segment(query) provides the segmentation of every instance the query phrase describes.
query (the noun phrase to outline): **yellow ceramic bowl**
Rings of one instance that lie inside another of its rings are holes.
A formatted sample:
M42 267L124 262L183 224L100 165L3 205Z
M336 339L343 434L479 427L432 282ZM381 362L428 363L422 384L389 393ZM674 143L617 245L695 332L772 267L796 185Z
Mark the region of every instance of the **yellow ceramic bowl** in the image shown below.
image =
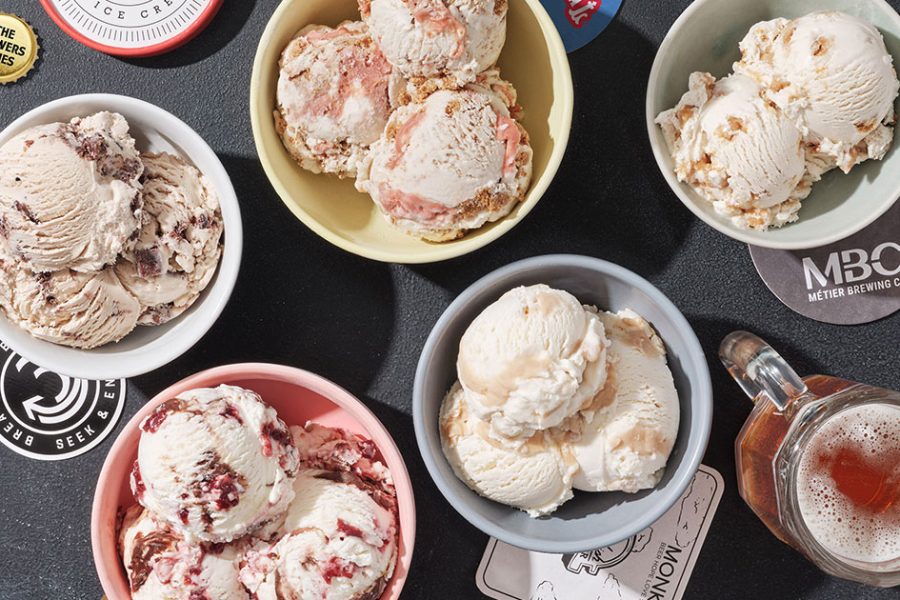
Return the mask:
M556 174L568 141L573 111L573 88L567 56L558 33L539 0L509 0L507 41L499 62L502 76L514 84L525 113L523 123L530 135L534 153L534 178L526 198L510 215L454 241L439 244L420 241L394 228L384 219L369 196L355 190L352 179L342 180L330 175L317 175L301 169L286 151L275 129L273 117L279 58L283 49L299 30L309 24L338 25L341 21L360 19L356 0L284 0L276 10L263 34L254 63L251 85L250 109L254 136L260 160L273 186L285 203L302 222L328 241L350 252L380 261L402 263L423 263L441 261L469 253L495 240L515 226L535 206Z

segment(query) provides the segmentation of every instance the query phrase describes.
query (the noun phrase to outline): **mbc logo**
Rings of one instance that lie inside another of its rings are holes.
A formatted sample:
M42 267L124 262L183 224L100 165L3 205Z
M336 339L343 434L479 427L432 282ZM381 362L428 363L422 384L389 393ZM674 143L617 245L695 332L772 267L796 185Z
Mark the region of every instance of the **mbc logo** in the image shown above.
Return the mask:
M821 288L827 287L831 283L838 285L863 281L874 275L889 277L900 274L900 244L893 242L885 242L874 248L871 253L861 249L851 249L829 254L824 268L820 268L811 257L805 257L802 262L807 290L813 290L816 285Z

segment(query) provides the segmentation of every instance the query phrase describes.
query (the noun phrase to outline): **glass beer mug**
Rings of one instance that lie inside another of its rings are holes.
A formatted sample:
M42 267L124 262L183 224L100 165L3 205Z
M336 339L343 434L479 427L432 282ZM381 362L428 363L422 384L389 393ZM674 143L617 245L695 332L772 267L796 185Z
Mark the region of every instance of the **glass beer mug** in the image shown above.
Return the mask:
M737 476L741 497L777 537L801 552L824 571L835 576L882 587L900 586L900 393L819 374L801 379L781 356L756 335L738 331L727 336L720 347L720 360L756 405L736 440Z

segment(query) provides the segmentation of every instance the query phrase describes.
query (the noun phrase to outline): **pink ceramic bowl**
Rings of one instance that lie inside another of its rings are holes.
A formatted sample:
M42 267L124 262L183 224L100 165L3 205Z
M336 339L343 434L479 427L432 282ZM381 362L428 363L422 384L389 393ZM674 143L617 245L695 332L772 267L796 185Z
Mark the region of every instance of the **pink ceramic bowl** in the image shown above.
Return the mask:
M270 364L247 363L220 367L201 372L177 383L155 396L127 424L110 450L99 477L93 504L91 530L94 560L102 587L110 600L124 600L130 597L127 579L117 552L116 530L117 510L136 504L129 487L129 475L137 454L140 422L164 401L190 389L216 386L222 384L241 386L259 393L266 402L273 406L288 425L301 425L310 420L327 426L338 427L366 436L374 441L393 476L399 503L400 537L399 556L394 575L381 600L395 600L399 597L408 573L413 553L416 523L414 497L409 475L400 453L390 434L369 409L344 389L321 377L300 369Z

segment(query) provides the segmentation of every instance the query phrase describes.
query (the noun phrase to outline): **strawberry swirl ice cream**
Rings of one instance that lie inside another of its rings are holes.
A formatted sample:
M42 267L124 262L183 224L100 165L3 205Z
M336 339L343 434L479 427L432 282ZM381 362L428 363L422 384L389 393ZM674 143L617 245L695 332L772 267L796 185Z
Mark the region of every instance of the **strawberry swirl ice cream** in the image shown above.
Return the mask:
M364 20L369 26L373 36L387 58L405 77L413 79L445 78L458 86L474 81L477 75L493 66L498 59L506 38L507 0L359 0L360 10Z
M524 197L530 183L532 171L532 153L527 132L513 117L517 113L514 89L494 71L481 75L479 81L459 90L437 89L419 102L413 101L401 107L392 114L384 133L360 166L357 178L357 189L369 193L388 221L411 235L430 241L452 240L508 214Z
M356 172L356 166L370 145L379 138L395 105L394 94L399 88L400 79L371 38L366 25L360 22L345 22L336 28L314 25L304 28L285 49L281 57L275 116L276 128L287 149L303 168L318 173L332 173L342 177L353 177Z

